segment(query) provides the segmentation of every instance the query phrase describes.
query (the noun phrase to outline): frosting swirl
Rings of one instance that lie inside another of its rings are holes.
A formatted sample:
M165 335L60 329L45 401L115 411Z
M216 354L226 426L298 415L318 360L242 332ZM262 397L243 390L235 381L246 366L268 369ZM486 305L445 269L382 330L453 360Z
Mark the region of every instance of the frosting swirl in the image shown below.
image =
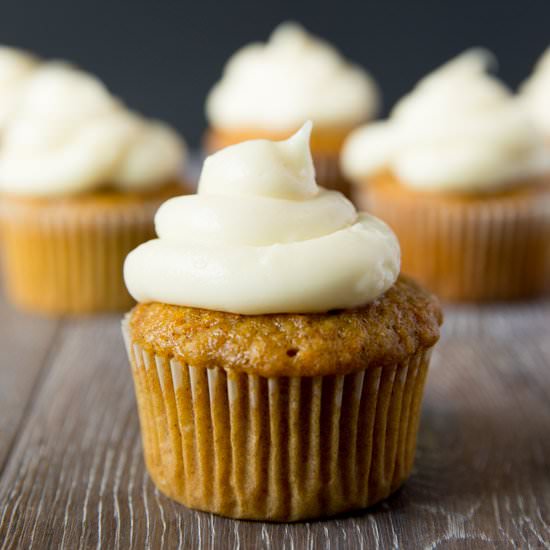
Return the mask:
M122 103L112 96L100 81L92 76L63 63L43 63L26 82L17 110L5 132L0 155L0 189L5 192L23 195L47 196L78 193L108 185L123 190L143 190L160 186L175 178L182 167L185 154L185 145L175 131L160 122L148 121L125 108Z
M281 131L300 127L304 120L311 119L319 126L344 127L354 126L373 116L378 108L378 90L373 80L363 69L349 63L328 43L310 35L299 24L287 22L276 28L267 43L255 43L247 45L234 54L225 67L222 79L212 89L207 99L206 110L210 123L215 127L226 129L259 129Z
M18 99L23 87L38 65L38 61L35 57L28 53L17 49L4 46L0 46L0 132L4 128L17 105Z
M484 192L516 183L522 179L538 175L549 168L549 158L543 147L541 136L505 86L485 72L494 58L485 50L470 50L446 64L419 82L413 91L396 104L388 121L378 123L356 130L347 141L342 152L342 168L349 177L360 179L384 170L391 170L404 185L423 190Z
M519 97L521 102L532 116L534 123L543 131L546 136L550 136L550 102L549 98L550 92L550 48L549 46L538 61L530 78L525 81L521 87Z
M158 238L141 245L127 256L124 271L126 284L133 297L140 302L153 301L243 314L306 313L359 306L375 299L394 283L399 273L400 251L396 237L383 222L367 214L358 214L352 204L340 193L323 189L316 184L311 156L308 145L311 127L310 122L287 141L253 140L226 148L206 159L196 195L172 198L161 206L155 220Z

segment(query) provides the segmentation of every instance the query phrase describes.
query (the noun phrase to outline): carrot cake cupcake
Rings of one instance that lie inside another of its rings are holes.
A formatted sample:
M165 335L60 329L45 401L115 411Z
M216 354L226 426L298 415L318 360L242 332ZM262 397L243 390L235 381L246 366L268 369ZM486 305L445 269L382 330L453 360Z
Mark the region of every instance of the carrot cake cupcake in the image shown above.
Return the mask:
M124 273L128 288L139 303L128 315L122 325L134 377L146 463L151 477L163 493L190 507L236 518L289 521L326 516L370 506L393 493L408 478L413 462L422 395L431 350L438 338L441 313L436 299L417 285L399 277L399 244L389 227L369 214L359 213L342 194L318 187L308 145L310 125L286 141L253 140L227 148L206 159L196 195L168 200L156 214L157 239L141 245L127 257Z
M287 22L276 28L267 43L255 43L247 45L232 56L226 66L222 78L214 87L207 98L206 111L210 126L206 136L206 148L210 152L241 141L259 138L278 140L286 139L310 118L315 124L311 145L319 185L348 193L349 187L339 169L338 158L343 141L350 131L374 117L378 108L378 90L372 78L361 68L348 62L328 43L309 34L299 24Z
M393 229L400 240L403 258L402 269L442 297L451 300L486 300L524 298L537 295L547 289L550 276L550 171L549 155L542 136L507 88L485 72L492 59L484 50L471 50L451 61L421 81L412 92L397 104L388 120L357 130L345 144L342 157L343 170L356 182L356 198L361 205L386 221Z
M124 309L132 304L121 275L124 258L130 250L154 235L153 216L158 206L168 198L182 192L178 182L186 150L183 141L173 130L158 122L148 121L128 110L94 77L63 63L43 63L27 80L16 111L5 128L0 149L0 218L3 230L4 274L8 295L15 304L30 310L58 314Z

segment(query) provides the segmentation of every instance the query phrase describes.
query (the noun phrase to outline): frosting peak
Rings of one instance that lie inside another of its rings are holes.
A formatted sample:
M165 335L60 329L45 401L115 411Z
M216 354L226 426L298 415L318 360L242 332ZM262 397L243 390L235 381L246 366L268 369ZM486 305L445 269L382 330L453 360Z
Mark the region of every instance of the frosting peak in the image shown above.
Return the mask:
M154 301L245 314L316 312L359 306L375 299L394 283L399 273L399 245L391 230L381 221L366 214L358 214L352 204L340 193L323 189L316 184L308 143L312 123L308 123L287 141L275 142L260 140L245 142L222 150L206 160L197 195L177 197L164 203L157 213L155 221L158 238L140 246L129 255L125 264L125 280L131 294L139 301Z
M412 92L402 98L396 105L391 114L391 118L401 121L419 121L419 117L426 117L429 113L435 120L429 120L430 124L444 123L448 118L459 119L464 116L465 112L482 115L485 109L491 110L510 103L511 93L505 85L487 73L488 69L496 66L496 59L489 51L479 48L474 48L449 61L435 71L419 81ZM436 114L442 115L445 119L436 118Z
M351 135L343 149L342 166L347 175L358 180L382 170L392 170L404 185L425 190L481 192L509 185L539 174L549 167L548 156L544 151L541 138L526 114L519 106L506 86L487 73L489 66L495 62L493 56L484 50L473 49L452 60L420 81L415 88L394 107L388 120L359 129Z
M5 192L24 195L49 196L77 193L108 185L127 190L140 190L165 184L176 177L184 160L185 148L183 142L175 132L163 124L147 120L125 108L123 104L111 95L102 83L91 75L59 61L42 64L34 71L21 92L18 107L6 128L0 153L0 189Z
M309 121L293 136L287 140L276 142L265 140L251 140L238 145L228 147L207 158L199 182L199 193L205 193L225 195L249 195L297 200L314 196L318 191L312 159L309 146L312 125Z
M225 67L222 78L210 92L206 105L207 115L212 126L224 129L257 129L283 131L299 127L304 120L311 119L318 125L336 127L354 126L373 116L378 106L378 93L375 83L364 70L348 62L328 43L309 34L299 24L288 22L276 27L267 43L255 43L247 45L234 54Z

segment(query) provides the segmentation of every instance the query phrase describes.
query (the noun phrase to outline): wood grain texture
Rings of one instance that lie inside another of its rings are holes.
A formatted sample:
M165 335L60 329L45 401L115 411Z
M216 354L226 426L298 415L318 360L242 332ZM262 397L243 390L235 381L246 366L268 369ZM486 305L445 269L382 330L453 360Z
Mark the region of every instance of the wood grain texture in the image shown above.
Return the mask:
M14 329L0 333L2 347L10 337L23 368L41 361L47 365L32 390L15 397L3 390L9 375L3 355L0 373L2 420L14 407L17 434L0 481L0 548L386 548L550 548L550 303L449 309L442 339L434 356L426 391L415 472L405 487L388 501L367 512L326 521L288 525L234 521L188 510L159 495L145 472L131 378L116 316L63 322L52 344L52 326L48 324L33 329L36 342L24 352L16 346Z
M16 311L6 303L4 296L0 292L0 473L12 447L12 443L26 410L34 395L39 389L41 377L49 367L48 355L54 343L59 324L58 321L28 316Z

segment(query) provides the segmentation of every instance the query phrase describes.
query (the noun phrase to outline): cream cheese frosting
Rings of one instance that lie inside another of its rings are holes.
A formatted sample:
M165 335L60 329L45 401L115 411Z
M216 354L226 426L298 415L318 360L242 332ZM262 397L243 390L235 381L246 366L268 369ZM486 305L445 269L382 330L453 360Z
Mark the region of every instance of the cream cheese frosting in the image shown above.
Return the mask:
M24 86L37 67L39 62L37 58L27 52L6 46L0 46L0 131L1 133L16 108L20 94Z
M534 122L544 133L547 137L550 136L550 47L548 47L537 63L532 74L528 80L524 82L520 89L519 97L521 102L532 116Z
M358 180L389 169L405 186L427 191L450 191L485 192L505 187L541 174L550 168L548 153L544 150L542 137L508 89L486 71L494 61L492 55L484 50L474 49L460 55L420 81L410 94L397 103L388 120L363 127L352 133L344 145L341 161L343 171L351 178Z
M43 63L35 70L24 86L17 110L5 130L0 155L0 190L7 193L36 196L53 196L85 192L108 185L120 190L137 191L150 189L163 185L177 177L185 157L185 145L176 132L163 123L147 120L129 110L118 100L112 96L98 79L67 64L57 62Z
M378 91L373 79L362 69L348 62L328 43L309 34L299 24L288 22L276 28L267 43L255 43L247 45L234 54L225 67L222 79L214 87L207 98L206 109L208 118L212 126L224 129L258 129L276 131L286 131L300 127L305 120L311 119L316 125L326 127L346 127L358 125L374 115L378 107Z
M206 159L199 183L198 194L170 199L158 210L155 221L158 238L141 245L128 255L124 268L126 285L134 298L142 303L152 301L242 314L307 313L359 306L374 300L392 286L399 274L400 250L396 237L386 224L371 215L357 212L352 204L340 193L323 189L317 185L309 146L311 123L307 123L297 134L285 141L253 140L226 148Z

